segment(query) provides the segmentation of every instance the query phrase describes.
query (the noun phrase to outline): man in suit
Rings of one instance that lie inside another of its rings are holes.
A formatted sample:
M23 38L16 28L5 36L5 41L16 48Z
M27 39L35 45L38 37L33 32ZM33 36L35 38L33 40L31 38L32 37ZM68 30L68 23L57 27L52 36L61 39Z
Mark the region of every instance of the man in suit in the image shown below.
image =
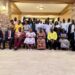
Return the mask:
M5 43L7 43L8 41L9 49L13 49L12 48L14 44L14 30L10 27L8 27L7 30L6 29L4 36L5 34L5 37L3 41L3 49L5 49Z
M71 35L71 46L73 51L75 51L75 29L74 27L74 31Z
M74 20L72 20L72 24L69 25L68 32L68 38L70 41L71 47L73 51L74 45L74 38L75 28L75 24Z

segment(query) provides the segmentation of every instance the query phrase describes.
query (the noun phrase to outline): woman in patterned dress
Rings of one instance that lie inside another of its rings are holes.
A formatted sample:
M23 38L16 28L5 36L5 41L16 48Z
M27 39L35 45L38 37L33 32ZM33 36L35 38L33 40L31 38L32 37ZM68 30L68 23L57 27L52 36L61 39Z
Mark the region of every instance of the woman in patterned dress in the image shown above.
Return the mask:
M41 49L39 50L43 49L46 49L46 35L43 29L40 28L38 32L37 33L37 49Z

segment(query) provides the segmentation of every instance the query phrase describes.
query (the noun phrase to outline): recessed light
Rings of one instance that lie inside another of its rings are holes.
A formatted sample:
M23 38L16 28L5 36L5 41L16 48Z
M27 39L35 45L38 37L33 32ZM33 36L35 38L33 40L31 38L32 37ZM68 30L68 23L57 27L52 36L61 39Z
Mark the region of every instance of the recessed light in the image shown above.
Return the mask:
M4 6L1 8L4 10L7 8Z
M41 7L38 9L42 10L45 8Z
M36 7L40 10L43 10L44 9L43 5L40 5Z

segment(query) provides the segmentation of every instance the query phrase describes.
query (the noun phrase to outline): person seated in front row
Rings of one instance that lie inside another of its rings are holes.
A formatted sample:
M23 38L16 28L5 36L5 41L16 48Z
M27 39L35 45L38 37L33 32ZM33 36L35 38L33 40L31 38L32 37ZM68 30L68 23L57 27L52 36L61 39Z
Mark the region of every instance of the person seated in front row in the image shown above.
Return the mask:
M31 28L30 28L28 32L26 32L26 37L24 41L24 43L27 47L28 48L30 49L34 48L35 44L35 39L36 35L35 32L33 32Z
M20 47L21 47L23 36L22 38L23 33L20 27L18 31L19 32L15 32L15 36L14 45L14 49L16 50Z
M52 28L50 32L49 31L47 36L48 42L48 48L51 49L56 49L57 40L57 36L58 37L56 32L55 32L53 28Z
M37 33L37 49L41 49L39 50L43 49L46 49L46 34L42 28L41 27Z
M67 50L69 49L70 45L70 43L67 37L67 33L63 30L62 30L59 41L60 43L60 49Z

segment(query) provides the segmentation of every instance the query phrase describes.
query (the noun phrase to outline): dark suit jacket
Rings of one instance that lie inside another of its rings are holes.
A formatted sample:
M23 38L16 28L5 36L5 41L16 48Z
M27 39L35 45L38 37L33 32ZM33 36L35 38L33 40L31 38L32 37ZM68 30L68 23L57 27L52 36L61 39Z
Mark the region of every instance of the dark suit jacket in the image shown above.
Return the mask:
M5 33L5 40L8 40L8 29ZM11 30L11 38L14 39L14 31Z
M68 38L70 41L71 37L71 30L72 24L70 24L68 28Z
M74 33L71 33L71 40L74 41L75 41L74 38Z
M1 29L0 32L0 38L3 39L3 33Z

